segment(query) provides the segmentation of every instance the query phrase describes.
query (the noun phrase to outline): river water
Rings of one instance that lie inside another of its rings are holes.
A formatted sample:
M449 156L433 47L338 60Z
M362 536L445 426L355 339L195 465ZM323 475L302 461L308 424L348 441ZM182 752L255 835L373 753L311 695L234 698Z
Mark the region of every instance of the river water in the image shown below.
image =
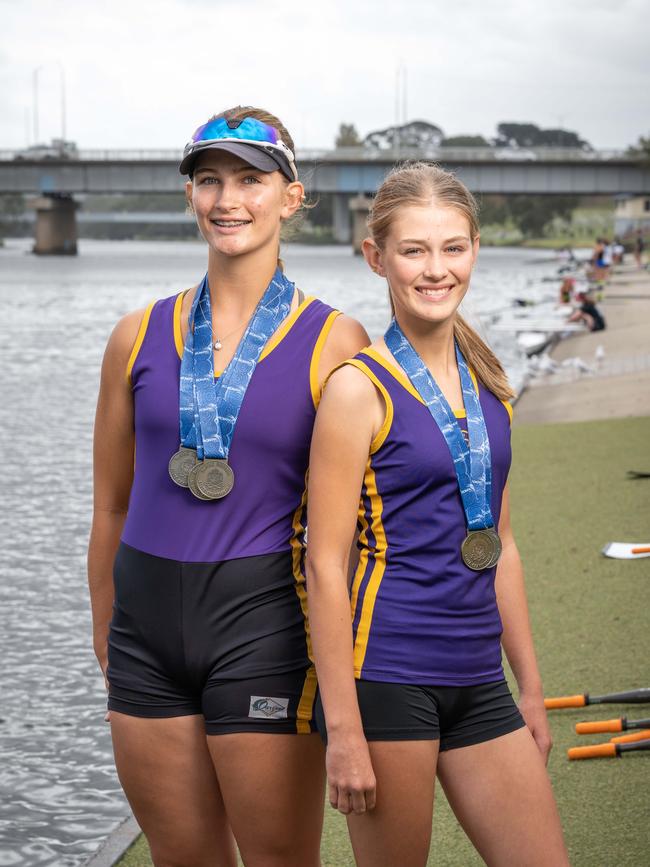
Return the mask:
M105 704L103 684L91 650L90 618L85 579L85 555L91 510L91 444L93 416L103 347L115 321L128 311L192 285L201 277L207 260L203 243L81 241L78 258L35 257L29 254L31 242L16 239L0 250L0 445L5 458L4 483L0 492L0 527L3 555L0 565L0 865L80 865L129 811L113 770L109 732L103 720ZM382 332L388 320L387 296L381 281L346 247L302 247L294 244L283 251L287 274L301 287L362 321L373 338ZM514 297L538 300L556 290L543 280L557 273L557 263L535 250L482 249L466 308L472 321L510 305ZM508 334L494 345L516 385L522 381L526 365Z

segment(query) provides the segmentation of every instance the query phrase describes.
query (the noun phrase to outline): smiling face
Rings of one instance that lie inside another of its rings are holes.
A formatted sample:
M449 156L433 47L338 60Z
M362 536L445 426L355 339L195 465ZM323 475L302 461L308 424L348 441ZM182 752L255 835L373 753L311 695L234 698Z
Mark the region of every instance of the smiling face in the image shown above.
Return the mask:
M421 204L412 204L401 207L391 225L382 250L369 238L364 243L364 255L373 270L387 279L398 319L421 320L438 323L452 320L468 289L472 270L478 250L478 236L472 237L468 218L459 208L439 204L435 199Z
M303 188L299 182L287 184L279 171L264 172L254 168L230 153L218 150L209 150L200 154L195 165L193 179L187 183L186 193L195 213L198 227L213 254L230 257L253 253L266 249L276 257L278 252L281 223L297 210L302 200Z

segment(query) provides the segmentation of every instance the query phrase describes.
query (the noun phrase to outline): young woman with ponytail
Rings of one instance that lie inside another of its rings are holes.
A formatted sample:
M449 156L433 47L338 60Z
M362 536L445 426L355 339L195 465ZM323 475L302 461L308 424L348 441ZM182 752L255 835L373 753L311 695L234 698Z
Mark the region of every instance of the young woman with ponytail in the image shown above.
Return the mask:
M385 336L332 373L315 424L310 463L307 577L311 632L320 692L315 715L326 743L330 804L346 815L357 865L419 867L428 861L436 773L460 822L483 859L491 865L568 865L559 818L545 766L551 744L529 622L521 563L511 530L506 480L510 464L510 388L500 362L457 312L468 289L479 246L476 202L466 188L452 174L422 162L398 168L386 178L375 198L363 251L370 268L388 281L394 316ZM504 680L500 648L504 649L520 689L517 707ZM357 525L359 562L348 589L346 565Z

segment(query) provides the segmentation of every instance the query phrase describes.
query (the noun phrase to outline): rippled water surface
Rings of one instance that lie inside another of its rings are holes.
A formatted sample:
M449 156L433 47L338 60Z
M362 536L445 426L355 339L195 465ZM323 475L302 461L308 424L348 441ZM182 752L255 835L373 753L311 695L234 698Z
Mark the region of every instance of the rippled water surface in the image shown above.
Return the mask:
M202 243L81 241L78 258L33 257L27 241L10 241L0 252L0 442L5 468L0 497L0 524L3 550L0 578L0 865L80 865L129 811L113 769L108 727L103 721L105 702L103 684L91 650L90 616L85 581L85 553L91 510L91 435L101 356L111 327L127 311L191 285L202 276L206 257ZM382 282L347 248L310 248L294 246L284 252L287 274L303 288L361 320L375 337L387 324L388 306ZM482 250L468 309L474 315L505 307L513 297L538 298L555 290L541 278L554 273L557 266L534 250ZM524 363L503 335L497 348L517 382Z

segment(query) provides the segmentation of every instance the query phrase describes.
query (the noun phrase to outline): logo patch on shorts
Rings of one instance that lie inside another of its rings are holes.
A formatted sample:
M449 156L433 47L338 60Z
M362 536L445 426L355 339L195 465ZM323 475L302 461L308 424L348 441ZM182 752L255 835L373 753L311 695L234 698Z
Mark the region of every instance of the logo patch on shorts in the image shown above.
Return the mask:
M252 718L259 718L286 719L288 716L288 708L289 698L251 696L248 716Z

